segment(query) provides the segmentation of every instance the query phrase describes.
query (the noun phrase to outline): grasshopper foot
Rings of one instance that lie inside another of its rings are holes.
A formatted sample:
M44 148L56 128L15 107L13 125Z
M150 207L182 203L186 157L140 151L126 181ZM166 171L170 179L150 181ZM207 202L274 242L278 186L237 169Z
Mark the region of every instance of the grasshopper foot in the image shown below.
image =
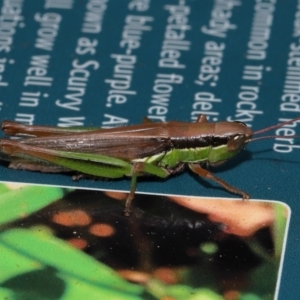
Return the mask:
M129 217L131 213L131 210L130 209L126 207L123 212L124 214L124 216Z

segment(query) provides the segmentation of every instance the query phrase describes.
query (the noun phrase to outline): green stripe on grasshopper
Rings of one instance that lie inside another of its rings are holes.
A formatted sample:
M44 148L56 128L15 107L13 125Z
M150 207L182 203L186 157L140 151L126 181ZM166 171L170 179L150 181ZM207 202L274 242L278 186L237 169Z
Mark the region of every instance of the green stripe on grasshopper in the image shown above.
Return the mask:
M228 151L227 145L222 145L214 147L210 146L198 148L188 149L173 149L166 153L163 157L161 156L157 157L156 160L160 165L165 167L172 168L176 167L180 163L178 162L185 163L196 163L207 161L212 164L221 162L229 159L237 154L236 152L232 151ZM146 160L154 161L151 157Z

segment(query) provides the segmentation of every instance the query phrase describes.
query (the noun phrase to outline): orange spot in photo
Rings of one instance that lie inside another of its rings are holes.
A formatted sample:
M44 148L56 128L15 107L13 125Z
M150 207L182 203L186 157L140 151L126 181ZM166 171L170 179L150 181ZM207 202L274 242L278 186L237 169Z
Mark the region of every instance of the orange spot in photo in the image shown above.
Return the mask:
M111 225L103 223L97 223L93 225L92 225L89 230L90 233L96 236L103 237L107 237L111 236L115 233L115 229Z
M175 271L170 268L159 268L155 270L153 275L160 280L167 284L174 284L178 283L178 277Z
M234 290L229 290L231 291L226 291L228 292L224 293L224 299L227 300L236 300L240 299L240 293L238 291Z
M82 210L72 210L68 211L62 211L57 213L53 215L52 221L57 224L58 224L71 227L74 226L85 226L91 223L91 218L87 213Z
M72 245L74 247L78 249L84 249L86 248L88 244L86 240L85 239L77 238L72 238L68 240L68 243Z

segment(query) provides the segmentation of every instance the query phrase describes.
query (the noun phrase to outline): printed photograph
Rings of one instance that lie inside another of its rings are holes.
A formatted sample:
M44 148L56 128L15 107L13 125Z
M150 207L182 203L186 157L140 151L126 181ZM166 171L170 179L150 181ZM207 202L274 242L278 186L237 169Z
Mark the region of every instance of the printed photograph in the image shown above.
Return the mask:
M130 216L123 215L127 193L64 188L49 186L8 183L0 183L0 299L160 299L164 300L197 299L217 300L276 299L280 283L280 278L290 213L289 206L279 202L252 200L236 200L213 198L145 194L137 194L132 204Z

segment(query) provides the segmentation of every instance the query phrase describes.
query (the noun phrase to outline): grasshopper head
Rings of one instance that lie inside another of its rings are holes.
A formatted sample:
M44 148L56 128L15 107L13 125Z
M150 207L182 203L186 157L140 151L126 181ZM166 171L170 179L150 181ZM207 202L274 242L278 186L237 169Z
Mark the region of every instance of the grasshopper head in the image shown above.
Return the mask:
M219 122L215 123L214 132L214 136L212 140L212 147L208 156L208 161L210 165L219 165L223 163L229 159L233 157L238 153L245 148L246 144L251 140L253 134L252 130L243 123L239 122Z
M250 142L252 138L253 133L251 129L241 122L233 122L236 123L234 127L236 131L233 131L232 135L228 141L227 146L229 151L238 152L245 148L246 144Z
M224 122L216 123L215 135L220 136L226 137L227 143L227 150L230 152L236 153L240 151L245 147L248 142L250 142L253 134L251 128L247 127L244 123L236 121L237 122Z
M295 122L300 120L300 117L298 117L293 119L271 126L262 129L254 132L248 127L244 123L236 121L234 122L221 122L216 124L221 124L222 129L217 129L225 135L227 135L223 133L227 130L227 134L228 139L227 146L229 152L236 153L243 149L246 145L248 143L251 141L274 138L299 138L299 135L291 136L272 135L256 137L256 135L270 131L284 126Z

